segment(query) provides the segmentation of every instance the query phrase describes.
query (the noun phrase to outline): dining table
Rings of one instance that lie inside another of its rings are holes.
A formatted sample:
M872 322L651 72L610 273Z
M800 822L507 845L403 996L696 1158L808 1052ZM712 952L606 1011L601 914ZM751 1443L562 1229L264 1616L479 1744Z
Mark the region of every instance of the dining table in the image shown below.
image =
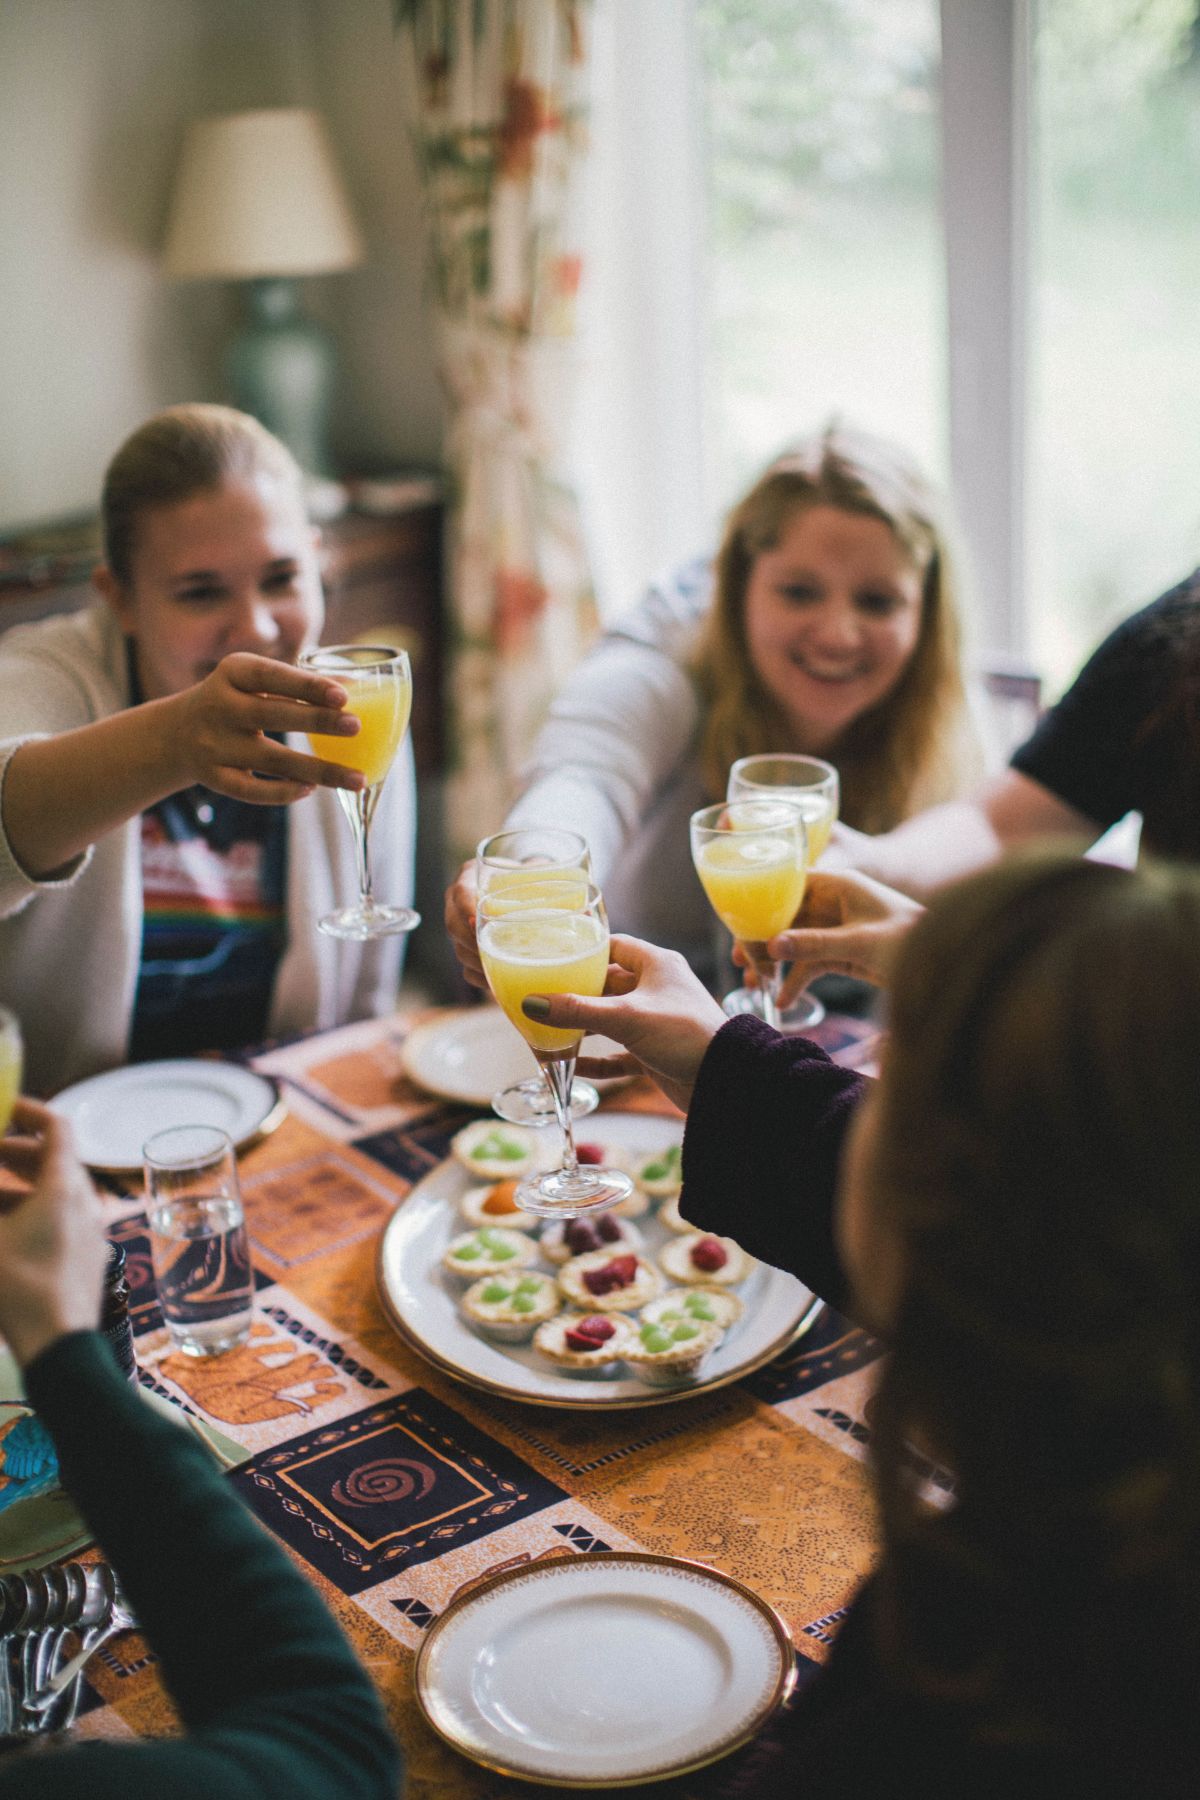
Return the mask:
M460 1590L503 1563L635 1551L708 1565L758 1594L784 1619L793 1644L798 1691L818 1673L878 1542L866 1456L881 1343L828 1308L811 1307L804 1329L775 1356L738 1378L627 1407L553 1406L492 1391L422 1353L380 1295L380 1243L389 1225L446 1161L453 1136L487 1107L423 1090L406 1070L405 1041L458 1014L412 1005L388 1016L264 1047L246 1061L279 1085L279 1123L238 1157L255 1281L253 1329L240 1347L212 1357L186 1356L169 1344L154 1285L144 1199L136 1177L104 1181L106 1229L125 1249L139 1382L233 1446L227 1478L325 1598L377 1684L405 1752L408 1800L545 1794L548 1789L479 1767L433 1732L415 1700L414 1665L423 1640ZM90 1661L74 1734L103 1740L169 1733L179 1728L153 1654L138 1634L115 1637ZM681 1118L648 1080L614 1085L580 1134L603 1141L609 1115ZM868 1021L830 1016L812 1033L838 1061L870 1069L877 1035ZM721 1765L650 1787L647 1792L705 1795Z

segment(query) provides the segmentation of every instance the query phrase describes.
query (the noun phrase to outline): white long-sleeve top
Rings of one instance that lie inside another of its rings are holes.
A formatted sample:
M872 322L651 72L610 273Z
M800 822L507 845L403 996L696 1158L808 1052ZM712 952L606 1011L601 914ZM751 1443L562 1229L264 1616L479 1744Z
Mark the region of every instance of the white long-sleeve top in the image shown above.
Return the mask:
M84 726L121 710L130 703L124 641L111 610L103 604L12 630L0 639L0 967L0 1001L18 1014L25 1043L27 1089L45 1094L125 1060L140 963L142 928L141 817L105 835L55 881L34 880L20 867L3 826L3 783L9 759L23 741ZM394 1006L405 939L399 936L362 944L329 938L316 929L319 916L358 897L352 835L332 789L320 789L288 809L286 943L277 971L269 1017L270 1035L284 1036L389 1012ZM411 749L407 739L377 811L371 839L375 887L382 899L411 901L415 855L415 787Z

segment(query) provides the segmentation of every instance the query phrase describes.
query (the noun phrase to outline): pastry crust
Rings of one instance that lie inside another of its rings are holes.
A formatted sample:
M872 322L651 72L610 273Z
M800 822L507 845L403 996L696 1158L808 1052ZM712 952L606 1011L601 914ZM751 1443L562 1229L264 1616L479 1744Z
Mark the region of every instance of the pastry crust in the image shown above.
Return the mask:
M605 1310L596 1309L589 1312L574 1310L562 1312L534 1332L533 1347L566 1373L587 1373L609 1370L613 1364L621 1360L625 1349L636 1335L635 1328L628 1318ZM614 1326L614 1335L594 1351L576 1351L565 1344L565 1333L585 1317L603 1317Z
M665 1245L659 1253L660 1265L672 1282L722 1288L735 1285L746 1278L754 1267L754 1260L729 1237L716 1237L728 1259L720 1269L707 1269L697 1266L691 1258L698 1244L716 1235L692 1230L685 1236L680 1236Z
M642 1313L642 1322L657 1323L666 1314L676 1312L695 1317L691 1306L698 1301L705 1301L714 1321L724 1334L732 1329L744 1311L743 1301L734 1293L725 1289L697 1285L673 1288L645 1306Z
M442 1257L442 1267L456 1279L470 1283L486 1275L513 1273L526 1269L537 1260L537 1245L527 1234L498 1227L488 1227L481 1231L464 1232L452 1238ZM468 1257L455 1254L471 1244L475 1246L478 1254Z
M579 1310L612 1313L632 1313L662 1292L662 1277L647 1259L614 1246L607 1246L602 1249L573 1258L560 1269L558 1279L561 1290L570 1304ZM584 1283L584 1275L601 1269L625 1255L632 1256L635 1264L633 1279L620 1287L601 1293L592 1293Z
M562 1301L556 1283L551 1276L535 1272L517 1272L513 1279L503 1275L487 1275L474 1282L462 1297L462 1310L477 1330L499 1342L526 1342L537 1328L561 1311ZM504 1290L504 1298L488 1299L488 1295L498 1289Z
M634 1166L634 1174L638 1187L653 1199L664 1199L678 1194L682 1184L681 1161L681 1144L674 1144L638 1159Z
M483 1227L498 1227L526 1232L536 1232L541 1222L538 1216L519 1209L496 1211L485 1211L485 1205L499 1190L503 1193L511 1192L514 1183L506 1181L468 1189L459 1202L459 1209L466 1224L476 1229Z
M565 1265L576 1253L563 1241L570 1221L556 1220L546 1223L538 1242L540 1254L547 1261L558 1266ZM644 1236L635 1223L623 1219L615 1219L621 1234L619 1239L603 1245L614 1256L626 1251L640 1252L644 1246Z
M680 1324L680 1329L692 1331L692 1335L675 1341L672 1326L659 1327L646 1320L636 1330L634 1341L624 1352L624 1361L637 1378L651 1385L672 1385L694 1379L707 1356L722 1339L724 1332L716 1323L696 1320ZM665 1345L657 1346L657 1339L670 1336L674 1340Z
M451 1141L450 1148L455 1157L479 1181L494 1182L509 1178L520 1178L529 1173L536 1163L537 1141L532 1131L496 1120L475 1120L460 1130ZM494 1144L495 1154L472 1154L484 1148L490 1149ZM501 1146L513 1153L502 1154Z

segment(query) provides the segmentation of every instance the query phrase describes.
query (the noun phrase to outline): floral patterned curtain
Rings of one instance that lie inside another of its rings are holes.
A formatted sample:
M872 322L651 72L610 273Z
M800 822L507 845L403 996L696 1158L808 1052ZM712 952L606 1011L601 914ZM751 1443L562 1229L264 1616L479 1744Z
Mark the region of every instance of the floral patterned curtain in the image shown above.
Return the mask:
M581 264L579 249L580 179L586 153L588 0L395 0L396 23L412 49L417 97L416 137L430 219L441 375L451 404L448 455L454 495L451 529L452 660L450 685L454 755L447 820L451 851L467 855L480 837L499 827L514 795L515 778L548 703L595 630L596 616L576 501L562 468L576 376L573 340Z

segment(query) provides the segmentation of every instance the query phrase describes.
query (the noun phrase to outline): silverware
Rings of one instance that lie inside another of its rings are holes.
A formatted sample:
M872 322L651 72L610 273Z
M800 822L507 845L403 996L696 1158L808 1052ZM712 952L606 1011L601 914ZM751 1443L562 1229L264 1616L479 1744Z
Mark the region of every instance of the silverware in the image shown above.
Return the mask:
M69 1634L75 1633L88 1654L116 1629L113 1610L119 1598L112 1570L103 1565L92 1566L70 1563L0 1578L0 1737L63 1729L74 1718L80 1698L81 1676L62 1671L59 1667Z
M22 1714L44 1718L54 1706L66 1687L79 1676L84 1666L110 1637L137 1628L137 1621L114 1582L114 1591L108 1618L104 1623L87 1633L79 1651L46 1680L39 1685L23 1700Z

